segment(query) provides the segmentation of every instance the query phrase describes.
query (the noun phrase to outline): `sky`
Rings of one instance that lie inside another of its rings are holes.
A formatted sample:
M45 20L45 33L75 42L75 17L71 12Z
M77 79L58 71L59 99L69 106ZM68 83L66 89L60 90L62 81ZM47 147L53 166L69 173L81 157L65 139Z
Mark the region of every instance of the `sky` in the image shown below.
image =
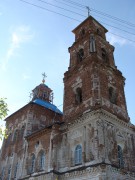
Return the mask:
M135 0L112 0L114 1L106 0L54 0L27 0L23 1L19 0L1 0L0 3L0 68L0 97L5 97L8 105L9 115L21 108L30 101L30 92L38 85L42 82L42 73L47 73L46 84L54 91L54 104L62 110L63 98L63 82L64 72L67 71L69 63L69 57L68 48L74 43L74 35L71 31L87 17L87 9L84 7L87 6L91 9L90 14L108 29L107 39L115 48L114 56L116 64L119 70L122 71L123 75L126 79L125 88L125 92L128 111L131 122L135 124L135 113L134 109L135 93L135 13ZM122 19L118 21L114 19ZM109 17L116 17L113 19Z

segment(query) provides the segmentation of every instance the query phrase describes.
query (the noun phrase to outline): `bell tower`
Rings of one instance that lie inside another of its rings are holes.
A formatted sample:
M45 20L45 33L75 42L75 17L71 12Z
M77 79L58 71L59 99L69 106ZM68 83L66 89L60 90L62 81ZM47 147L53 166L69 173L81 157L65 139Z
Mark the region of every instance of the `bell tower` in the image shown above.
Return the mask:
M64 119L67 121L71 121L82 115L87 112L99 109L103 109L115 115L120 118L125 122L129 122L129 118L128 116L125 97L124 90L125 79L122 74L117 68L115 64L113 53L114 53L114 48L106 39L106 35L107 29L103 26L91 16L90 16L85 20L72 31L75 35L75 41L69 49L70 57L70 62L68 70L64 75Z

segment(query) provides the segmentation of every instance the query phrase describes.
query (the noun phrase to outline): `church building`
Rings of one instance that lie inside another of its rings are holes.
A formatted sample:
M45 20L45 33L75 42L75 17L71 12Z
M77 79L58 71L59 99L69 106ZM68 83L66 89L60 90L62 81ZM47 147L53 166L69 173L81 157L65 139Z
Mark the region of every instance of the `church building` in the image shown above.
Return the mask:
M114 48L106 39L107 29L91 16L89 16L72 31L75 36L75 40L72 45L68 49L70 56L70 60L68 69L65 73L63 78L64 84L63 113L53 103L53 91L47 86L44 77L41 84L34 88L32 92L32 100L27 104L5 119L8 132L8 138L4 140L0 154L0 180L135 180L135 126L131 124L127 109L124 90L125 80L120 70L118 70L113 56Z

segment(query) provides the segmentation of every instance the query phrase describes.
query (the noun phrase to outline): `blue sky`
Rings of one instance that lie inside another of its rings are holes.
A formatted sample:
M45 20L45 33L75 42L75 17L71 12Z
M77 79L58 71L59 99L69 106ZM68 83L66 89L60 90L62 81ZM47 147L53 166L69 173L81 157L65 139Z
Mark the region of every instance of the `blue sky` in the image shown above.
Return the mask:
M71 46L74 41L74 36L71 31L82 21L87 17L87 10L78 6L71 8L75 5L62 0L44 0L44 3L37 0L25 0L28 2L35 4L39 6L75 19L79 21L73 20L48 11L25 3L19 0L5 0L0 2L0 22L1 26L0 33L0 84L1 82L0 90L0 97L6 97L9 108L9 114L10 114L17 110L30 101L29 94L33 88L42 82L42 75L43 71L47 74L46 83L54 92L54 104L58 106L63 104L63 73L68 69L69 59L68 47ZM134 102L135 98L135 67L135 41L135 35L132 34L135 32L135 26L130 26L124 23L123 25L119 22L102 15L93 11L96 10L100 11L132 23L135 24L135 0L121 0L117 1L103 0L105 1L97 0L73 0L74 2L79 3L92 8L91 15L95 17L99 21L113 34L108 33L107 36L108 41L115 46L115 50L114 55L116 64L123 74L126 79L125 92L128 110L131 122L135 124ZM57 8L56 5L83 15L82 16ZM45 3L45 2L53 4L54 6ZM118 28L114 28L111 26L117 26ZM126 37L126 39L122 38L118 36ZM128 41L127 39L131 39L133 41ZM62 109L62 105L58 108ZM131 32L130 34L126 32L125 31ZM118 34L119 36L113 35ZM70 7L66 5L67 3Z

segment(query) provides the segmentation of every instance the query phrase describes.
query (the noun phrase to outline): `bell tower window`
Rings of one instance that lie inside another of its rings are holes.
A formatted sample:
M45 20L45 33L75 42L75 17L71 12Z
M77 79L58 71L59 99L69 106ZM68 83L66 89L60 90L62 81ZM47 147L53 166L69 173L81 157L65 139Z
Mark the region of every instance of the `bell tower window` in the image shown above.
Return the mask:
M101 49L102 53L102 58L104 62L108 62L108 56L106 50L103 48Z
M78 53L77 55L78 57L78 61L81 62L83 60L84 56L84 50L81 48Z
M111 103L116 104L116 98L117 100L116 92L113 87L109 87L109 98Z
M95 52L96 51L95 42L95 38L93 34L91 34L90 37L90 52Z
M76 91L75 100L76 104L80 104L82 101L82 89L81 88L77 88Z
M81 32L81 36L84 37L85 33L85 29L82 29Z

